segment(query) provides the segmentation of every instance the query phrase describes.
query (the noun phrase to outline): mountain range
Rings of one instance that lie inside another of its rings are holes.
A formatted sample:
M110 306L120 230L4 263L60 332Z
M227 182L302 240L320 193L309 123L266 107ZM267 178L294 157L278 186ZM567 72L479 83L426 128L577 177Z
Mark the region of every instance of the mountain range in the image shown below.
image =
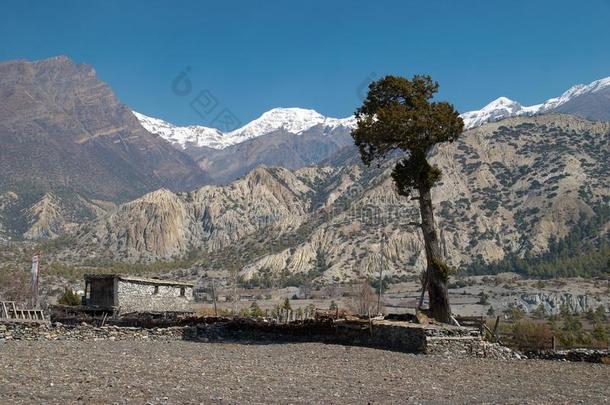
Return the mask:
M418 230L407 224L418 219L415 204L396 195L389 175L392 160L377 167L363 167L349 132L356 126L354 117L336 119L302 108L275 108L239 129L227 133L201 126L179 127L134 111L117 100L108 86L97 79L93 67L75 64L64 56L37 62L15 61L0 64L0 206L0 239L42 239L68 235L72 243L59 255L68 262L149 261L201 257L201 266L238 270L246 278L258 278L285 272L328 280L350 279L370 270L372 256L387 259L388 275L413 274L423 267L422 245ZM431 158L444 172L442 184L433 191L445 254L449 262L458 267L479 260L492 263L511 253L520 255L543 254L552 239L567 236L575 225L595 216L596 209L610 200L608 177L610 122L610 78L572 87L561 96L529 108L502 97L480 110L461 114L468 129L457 142L436 148Z
M610 102L610 76L593 82L587 85L580 84L572 87L558 97L552 98L540 104L529 106L523 106L519 103L505 97L501 97L491 102L480 110L467 112L461 115L467 128L472 128L490 122L495 122L507 118L517 116L530 116L553 112L570 114L592 120L610 120L610 110L608 106Z
M279 130L296 135L306 134L309 129L320 126L324 133L330 133L339 128L350 130L356 127L356 120L354 116L341 119L325 117L314 110L298 108L275 108L263 114L258 118L244 126L231 132L224 133L217 129L194 125L185 127L176 126L160 119L154 118L135 112L134 113L141 123L149 132L157 134L181 149L186 151L204 147L223 149ZM587 85L580 84L572 87L559 96L533 106L524 106L517 102L501 96L479 110L461 113L466 129L516 116L529 116L554 112L570 114L593 120L610 120L610 111L607 107L610 103L610 76L593 82Z
M370 272L370 259L381 252L388 261L387 274L399 276L417 273L425 264L421 237L418 229L408 224L419 219L416 204L396 194L390 176L391 161L378 168L365 168L357 159L342 165L319 165L293 170L260 166L242 178L223 186L206 186L189 193L173 193L167 190L159 190L122 206L116 211L80 229L77 235L78 255L103 261L176 259L198 250L206 259L206 265L228 269L236 266L246 279L286 271L291 274L316 275L326 280L348 280ZM457 142L437 148L431 159L443 170L443 182L433 192L446 258L455 266L468 265L475 257L489 263L499 260L509 253L540 254L548 248L551 239L566 237L575 223L585 222L595 214L595 208L610 201L607 176L610 166L607 158L610 123L596 123L568 115L545 114L538 117L518 117L468 130ZM102 251L89 247L104 246Z

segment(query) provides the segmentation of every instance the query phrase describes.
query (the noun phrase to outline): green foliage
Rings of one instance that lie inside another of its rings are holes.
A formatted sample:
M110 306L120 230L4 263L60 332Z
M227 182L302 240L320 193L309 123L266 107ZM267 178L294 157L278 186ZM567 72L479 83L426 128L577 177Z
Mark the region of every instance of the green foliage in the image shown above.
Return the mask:
M280 307L285 310L290 310L292 309L290 303L290 301L287 297L284 301L282 306Z
M58 298L57 303L63 305L73 306L77 306L81 305L81 297L73 291L73 290L69 288L65 288L64 293Z
M359 126L353 131L353 136L365 163L369 164L377 158L385 156L394 150L427 153L434 144L455 140L463 130L463 122L451 104L444 102L434 102L430 101L438 90L438 83L433 81L430 76L415 75L411 80L395 76L387 76L370 84L368 94L362 105L355 113Z
M334 311L338 310L338 306L336 302L333 299L330 304L329 309L330 311Z
M274 287L283 288L291 286L298 287L308 284L323 274L327 267L323 266L316 266L315 268L306 273L290 273L287 269L283 269L279 274L273 274L271 270L267 268L262 268L258 273L253 275L249 280L243 280L241 284L246 288L272 288Z
M526 349L530 350L545 349L552 338L551 332L548 326L544 323L539 323L524 319L521 319L514 323L512 329L513 341L513 345L522 350Z
M587 221L582 221L575 224L570 232L565 238L558 240L554 237L550 238L548 251L541 255L533 257L528 255L521 257L513 253L509 254L501 261L489 264L485 263L478 257L464 272L471 275L496 274L504 272L514 272L529 277L549 278L556 277L593 277L606 276L610 274L610 233L604 228L606 223L610 220L610 206L600 205L594 209L596 215Z
M596 322L593 329L592 334L593 338L598 342L603 343L608 342L610 338L609 335L609 331L607 327L602 323L600 322Z
M557 336L560 342L563 346L570 347L578 343L585 343L586 341L583 331L583 326L578 316L570 311L570 310L566 305L562 305L560 309L560 318L562 322L562 326L558 332Z
M356 112L357 128L351 133L359 149L362 160L368 165L375 160L382 158L395 151L407 152L408 156L402 159L393 169L392 176L398 192L402 195L408 196L413 189L428 190L442 177L440 169L428 163L427 156L432 147L438 143L453 142L462 132L464 124L457 111L448 102L436 102L430 101L438 90L438 83L433 81L430 76L415 75L411 80L395 76L387 76L370 84L368 94L361 107Z
M456 270L447 265L446 263L441 260L435 258L432 264L445 282L447 282L449 278Z
M519 307L515 305L510 304L508 310L507 308L504 312L509 318L510 319L516 321L523 319L525 315L525 312Z
M249 310L250 314L250 316L255 317L264 317L265 313L264 312L257 303L255 300L250 306Z

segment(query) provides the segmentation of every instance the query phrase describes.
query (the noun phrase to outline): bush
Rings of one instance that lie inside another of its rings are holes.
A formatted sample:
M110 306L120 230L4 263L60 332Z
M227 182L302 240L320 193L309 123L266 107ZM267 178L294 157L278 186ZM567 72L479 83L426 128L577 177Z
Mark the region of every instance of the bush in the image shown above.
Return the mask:
M524 319L521 319L514 324L512 329L513 339L513 345L522 350L539 350L548 349L549 344L552 340L552 335L548 326L543 323L538 323Z
M251 306L250 307L250 316L255 317L264 317L265 313L263 311L257 303L258 302L252 302Z
M478 304L482 305L486 305L490 302L488 301L489 295L482 291L478 294L479 299Z
M58 304L72 306L77 306L81 304L81 297L77 294L71 289L69 288L65 288L64 292L59 298L57 302Z

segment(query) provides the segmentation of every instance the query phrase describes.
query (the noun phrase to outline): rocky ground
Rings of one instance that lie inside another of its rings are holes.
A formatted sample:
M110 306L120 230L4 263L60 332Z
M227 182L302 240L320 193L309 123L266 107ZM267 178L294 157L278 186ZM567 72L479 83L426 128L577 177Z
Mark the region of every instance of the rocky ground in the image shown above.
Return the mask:
M267 344L201 343L178 341L16 341L0 344L0 403L126 403L402 403L406 402L457 403L607 403L610 399L610 367L605 365L534 360L504 361L484 359L414 355L372 349L311 343L289 344Z

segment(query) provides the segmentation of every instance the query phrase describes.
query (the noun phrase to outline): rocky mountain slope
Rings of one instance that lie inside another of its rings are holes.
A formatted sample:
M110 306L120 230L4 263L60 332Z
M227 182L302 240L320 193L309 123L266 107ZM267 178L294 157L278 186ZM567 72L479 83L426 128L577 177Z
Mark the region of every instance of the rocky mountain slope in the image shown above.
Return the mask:
M4 215L2 227L16 237L55 235L54 225L45 230L28 228L25 224L37 222L33 217L56 217L62 212L71 211L70 217L89 203L82 205L83 199L98 199L123 202L164 186L176 190L190 189L206 181L203 172L191 158L161 138L146 131L128 108L117 100L108 86L96 78L95 72L91 66L75 64L65 56L35 62L13 61L0 64L0 193L18 196L13 202L10 216ZM66 198L52 198L50 194L61 195ZM67 206L56 205L69 200ZM91 218L85 215L81 219Z
M329 158L343 147L354 144L349 133L355 124L354 118L338 119L325 117L315 111L298 108L276 108L265 113L259 118L232 132L223 133L218 130L201 126L178 127L159 119L148 117L139 113L133 113L146 129L162 137L195 159L209 178L211 183L222 184L237 179L259 165L277 166L292 169L296 169L318 163Z
M193 192L175 194L163 188L122 206L116 211L91 226L85 226L81 231L80 242L95 247L104 245L105 253L111 252L116 257L136 259L181 257L191 249L202 247L210 251L225 248L235 242L251 236L255 237L264 232L280 234L295 230L305 221L312 210L314 194L307 171L294 173L282 168L269 168L260 166L244 177L226 186L205 186ZM325 178L331 169L316 169L311 175L314 179Z
M165 185L176 190L193 188L204 180L204 175L192 159L159 137L146 131L127 107L116 99L107 85L96 78L95 71L89 66L76 64L64 56L36 62L13 61L0 64L0 170L0 193L16 193L23 203L21 210L28 209L47 193L73 193L106 200L125 201Z
M158 191L120 207L118 211L79 231L79 247L85 253L90 246L104 246L103 253L113 258L135 260L178 257L194 250L230 257L233 250L265 241L262 245L275 246L253 259L236 260L244 278L260 277L284 272L329 280L347 280L372 272L384 261L391 275L417 274L424 264L421 240L418 229L409 223L418 220L417 206L395 194L389 174L389 166L366 168L354 163L354 150L348 148L341 160L345 165L308 167L292 171L261 166L244 177L225 186L207 186L193 192L176 194L165 190ZM444 171L442 184L433 190L446 257L454 265L466 264L474 258L490 261L501 259L508 252L536 254L545 251L550 238L566 236L573 224L595 214L592 207L609 201L608 164L610 124L591 122L564 114L514 118L469 130L456 142L436 149L433 159ZM275 242L290 240L284 249Z
M110 212L116 208L116 204L112 202L94 199L72 192L47 192L41 195L36 191L30 193L24 192L18 194L12 191L0 193L0 239L46 239L73 233L80 225L96 219Z

